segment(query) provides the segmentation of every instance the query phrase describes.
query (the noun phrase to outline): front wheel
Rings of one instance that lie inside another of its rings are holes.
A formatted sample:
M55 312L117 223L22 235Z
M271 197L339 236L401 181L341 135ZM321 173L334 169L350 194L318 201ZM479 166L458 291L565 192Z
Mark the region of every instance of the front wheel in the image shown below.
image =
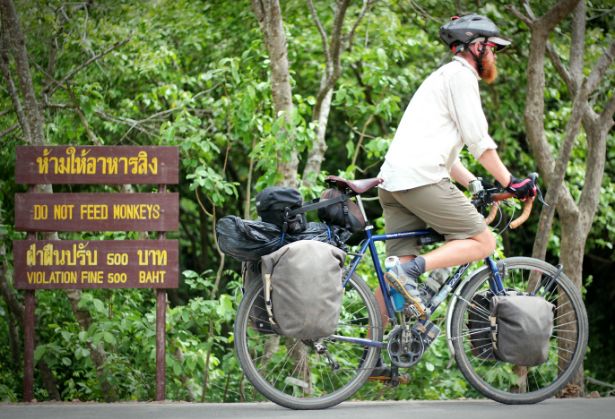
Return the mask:
M345 287L338 327L334 335L315 341L306 341L278 335L272 329L267 319L262 292L262 283L258 283L247 291L239 307L235 324L235 347L238 359L245 375L259 393L277 404L293 409L322 409L336 405L352 396L365 382L379 357L380 348L364 345L367 340L382 342L383 330L375 299L369 287L354 274ZM242 392L248 401L258 400L257 394L247 389Z
M587 345L588 333L587 314L579 291L567 277L555 267L541 260L522 257L514 257L497 262L504 288L509 291L514 291L541 296L554 305L554 325L549 345L549 353L546 363L531 367L518 366L498 360L491 351L489 312L489 299L492 294L489 284L492 275L490 270L481 271L471 278L461 291L451 318L451 338L457 363L461 371L471 385L488 398L507 404L527 404L536 403L552 396L570 381L582 362Z

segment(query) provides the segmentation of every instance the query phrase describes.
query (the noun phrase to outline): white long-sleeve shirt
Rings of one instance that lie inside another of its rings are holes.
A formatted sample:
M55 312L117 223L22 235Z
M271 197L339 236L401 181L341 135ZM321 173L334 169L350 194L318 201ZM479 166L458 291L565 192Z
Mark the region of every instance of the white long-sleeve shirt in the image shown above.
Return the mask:
M380 186L389 191L405 190L439 182L443 178L450 177L450 171L464 145L467 146L472 155L477 159L488 149L497 149L496 145L488 132L488 124L481 105L478 83L479 77L474 68L462 57L454 57L453 61L441 67L430 75L421 85L414 95L404 114L387 153L379 175L385 182Z

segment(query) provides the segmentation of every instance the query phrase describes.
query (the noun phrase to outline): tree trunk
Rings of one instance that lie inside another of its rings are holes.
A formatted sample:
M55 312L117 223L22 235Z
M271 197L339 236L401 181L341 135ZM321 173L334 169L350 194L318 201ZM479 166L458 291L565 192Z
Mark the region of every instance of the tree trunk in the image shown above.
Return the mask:
M21 29L14 5L11 0L0 0L0 11L2 15L2 29L11 47L11 51L15 61L18 78L24 99L24 109L30 136L30 142L35 145L44 145L43 116L36 98L31 76L26 46L25 42L25 38Z
M331 107L331 103L335 85L341 74L341 54L344 49L344 40L343 27L347 10L350 4L350 0L337 0L330 41L318 16L312 1L308 0L308 5L314 22L320 33L325 57L325 65L313 112L312 119L316 124L316 138L309 152L303 174L303 185L309 187L313 186L318 178L327 148L325 137ZM346 48L350 48L355 30L371 5L370 1L364 0L363 5L358 17L347 36Z
M40 106L37 101L34 86L32 80L25 40L13 2L9 0L0 0L1 28L1 36L0 67L9 87L9 92L23 131L25 143L32 145L47 145L47 141L44 135L44 117ZM103 350L90 345L92 359L97 369L97 373L101 381L101 385L108 401L117 399L115 391L104 375L103 369L106 357ZM75 317L85 330L91 322L91 317L88 313L77 308L81 292L80 290L67 291ZM41 361L37 365L44 383L48 389L50 397L58 399L60 396L51 371L45 363ZM9 62L11 54L15 62L15 69L19 83L19 92L12 80ZM7 301L16 300L14 290L8 288L7 284L2 284L3 293ZM51 185L38 185L36 191L53 193ZM57 233L50 233L48 239L57 239ZM11 302L13 311L20 307ZM23 317L23 306L21 309Z
M293 112L292 91L290 83L289 66L287 52L287 44L280 7L278 0L252 0L252 8L259 22L260 27L263 34L270 61L272 95L274 104L275 117L283 117L285 121L284 131L285 135L283 141L291 141L290 154L280 153L277 157L278 172L282 175L284 185L297 186L297 173L299 161L297 152L294 142Z
M313 186L316 182L321 169L327 147L325 138L333 93L333 89L331 87L324 95L321 102L316 104L313 115L313 121L316 122L316 137L307 158L302 178L304 186L309 187ZM326 82L324 75L321 84L321 88Z

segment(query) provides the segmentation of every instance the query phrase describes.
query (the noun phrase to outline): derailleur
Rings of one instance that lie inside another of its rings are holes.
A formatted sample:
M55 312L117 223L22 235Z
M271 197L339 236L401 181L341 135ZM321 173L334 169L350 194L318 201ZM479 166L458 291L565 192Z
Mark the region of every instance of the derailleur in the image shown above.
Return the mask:
M340 369L340 366L338 362L334 360L330 353L329 352L325 344L319 341L314 341L316 342L312 342L313 347L317 354L322 355L324 355L333 371L336 371Z

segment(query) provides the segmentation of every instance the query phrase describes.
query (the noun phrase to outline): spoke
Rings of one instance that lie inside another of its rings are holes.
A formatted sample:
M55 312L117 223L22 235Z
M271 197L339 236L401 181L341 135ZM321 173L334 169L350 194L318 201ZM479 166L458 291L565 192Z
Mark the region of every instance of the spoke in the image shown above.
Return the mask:
M568 298L568 301L562 305L556 306L556 311L558 311L558 312L563 308L571 304L570 300ZM570 313L570 311L568 311L566 312L558 317L558 318L562 316Z
M467 331L462 333L459 337L458 337L454 339L459 339L464 337L469 336L480 334L490 331L490 327L487 327L483 328L478 328L470 330Z
M554 321L556 321L556 320L564 317L572 315L571 314L571 312L567 312L565 313L560 315L556 317L554 317ZM564 324L568 324L575 323L577 322L576 318L576 314L575 316L575 320L569 321L571 322L563 323L558 323L558 325Z
M577 321L575 320L573 320L568 322L562 323L560 323L553 327L555 328L553 329L560 328L563 326L566 326L572 324L577 324Z
M558 354L558 358L567 364L566 367L569 363L570 365L570 359L565 358ZM559 363L556 363L556 365L559 371L561 372L565 371L559 365Z
M567 349L560 346L557 347L558 351L561 351L569 353L574 355L575 352L573 351L571 351Z
M565 338L560 336L554 335L550 335L558 340L561 340L577 344L577 340Z
M281 375L283 374L287 364L290 358L290 355L295 348L299 342L300 341L295 341L294 345L289 349L288 348L284 357L284 362L282 366L281 367L280 371L277 375L277 376L273 382L274 386L278 382ZM264 377L266 378L272 376L272 374L268 374ZM275 370L270 372L275 373ZM284 389L287 386L285 385Z
M473 349L477 349L476 350L484 348L492 348L493 346L493 345L490 341L489 343L483 344L479 346L474 346ZM483 357L478 357L481 358Z

